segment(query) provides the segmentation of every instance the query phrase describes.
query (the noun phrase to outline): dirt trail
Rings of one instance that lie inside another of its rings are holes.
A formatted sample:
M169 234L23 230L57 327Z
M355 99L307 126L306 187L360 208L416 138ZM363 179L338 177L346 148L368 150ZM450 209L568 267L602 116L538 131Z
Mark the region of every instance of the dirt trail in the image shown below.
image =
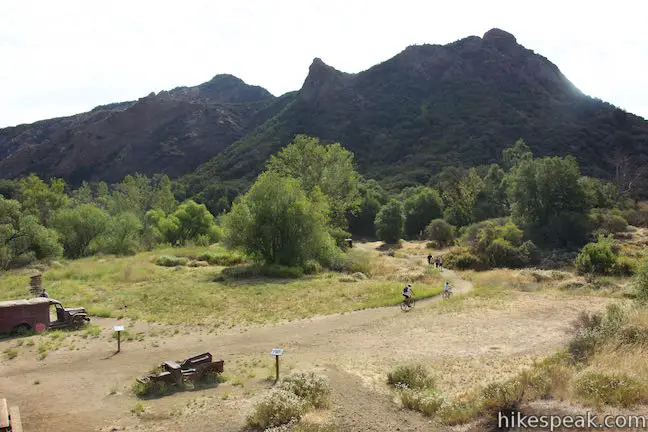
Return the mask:
M134 379L162 360L179 359L208 350L225 361L226 373L239 360L263 357L271 364L270 349L277 346L285 348L284 365L293 364L297 369L321 368L330 376L334 392L332 412L342 431L410 431L429 430L428 421L417 414L401 410L392 401L384 382L384 373L399 362L418 360L447 368L456 381L440 382L448 388L472 385L481 374L495 372L509 373L520 365L512 361L548 351L564 342L564 330L569 320L584 308L602 307L604 300L591 298L553 299L524 294L519 301L502 308L439 313L433 306L441 297L420 301L412 312L404 313L396 306L312 318L274 325L225 330L214 335L200 329L159 339L154 346L151 340L124 343L120 354L111 356L115 348L114 340L84 339L82 350L61 350L52 352L42 361L36 360L36 350L22 353L13 360L0 359L0 391L3 397L20 406L27 432L55 432L124 431L239 431L249 402L243 395L225 401L223 394L237 390L229 384L198 392L186 392L144 403L159 414L187 405L197 397L208 398L208 408L198 413L148 419L144 423L129 413L137 401L128 391ZM457 294L469 293L473 285L449 269L442 274L451 281ZM245 388L260 390L264 389L263 377L248 379ZM109 329L115 322L111 320L94 320ZM14 344L10 341L0 341L0 351Z

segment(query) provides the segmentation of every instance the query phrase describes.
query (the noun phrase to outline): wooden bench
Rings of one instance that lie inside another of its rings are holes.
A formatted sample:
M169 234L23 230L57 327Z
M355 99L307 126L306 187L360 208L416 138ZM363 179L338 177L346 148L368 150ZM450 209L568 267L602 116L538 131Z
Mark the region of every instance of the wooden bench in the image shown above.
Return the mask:
M22 424L19 409L17 406L13 406L9 408L9 413L11 428L11 432L23 432Z
M7 406L7 402L5 398L0 398L0 432L10 432L9 413Z
M22 424L19 410L17 406L13 406L8 409L6 399L2 398L0 400L0 432L23 432Z

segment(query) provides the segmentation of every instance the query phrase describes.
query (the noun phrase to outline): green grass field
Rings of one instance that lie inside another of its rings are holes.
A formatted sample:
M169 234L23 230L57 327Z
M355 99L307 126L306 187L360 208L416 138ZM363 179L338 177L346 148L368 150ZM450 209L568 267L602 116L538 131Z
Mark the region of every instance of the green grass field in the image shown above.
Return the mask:
M218 246L209 248L162 249L123 258L107 257L96 257L64 262L45 271L43 275L43 285L51 297L61 301L66 306L85 306L91 315L103 317L124 317L168 324L189 323L228 324L270 322L398 304L402 299L400 291L404 282L379 278L349 282L341 273L328 272L296 279L279 279L259 278L214 282L214 278L224 269L218 266L200 267L161 267L153 263L156 257L163 255L184 255L220 250ZM0 299L25 298L28 294L30 270L19 270L0 273ZM414 284L417 299L438 295L442 291L441 282L432 274L428 279Z

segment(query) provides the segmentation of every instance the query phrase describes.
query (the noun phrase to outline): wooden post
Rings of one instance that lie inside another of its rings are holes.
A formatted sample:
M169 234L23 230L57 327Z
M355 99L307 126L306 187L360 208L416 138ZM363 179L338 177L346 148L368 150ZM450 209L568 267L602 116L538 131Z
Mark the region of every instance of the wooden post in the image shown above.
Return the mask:
M279 358L283 353L283 349L279 348L275 348L271 350L271 355L274 355L276 364L275 363L276 370L276 374L275 385L279 380Z
M125 330L123 325L117 325L119 326L114 326L114 331L118 332L117 333L117 353L120 353L121 331Z

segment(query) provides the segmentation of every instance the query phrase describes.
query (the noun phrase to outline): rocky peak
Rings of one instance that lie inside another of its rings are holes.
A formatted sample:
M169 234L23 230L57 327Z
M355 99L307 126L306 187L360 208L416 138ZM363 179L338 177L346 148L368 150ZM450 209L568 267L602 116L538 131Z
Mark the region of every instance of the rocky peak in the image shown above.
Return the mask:
M517 41L514 35L503 30L497 28L493 28L485 33L482 39L485 44L494 46L496 48L501 51L507 51L518 46Z
M334 90L344 86L347 79L351 75L342 72L326 64L319 58L315 58L310 66L308 75L301 89L300 94L303 99L310 102L319 99Z

